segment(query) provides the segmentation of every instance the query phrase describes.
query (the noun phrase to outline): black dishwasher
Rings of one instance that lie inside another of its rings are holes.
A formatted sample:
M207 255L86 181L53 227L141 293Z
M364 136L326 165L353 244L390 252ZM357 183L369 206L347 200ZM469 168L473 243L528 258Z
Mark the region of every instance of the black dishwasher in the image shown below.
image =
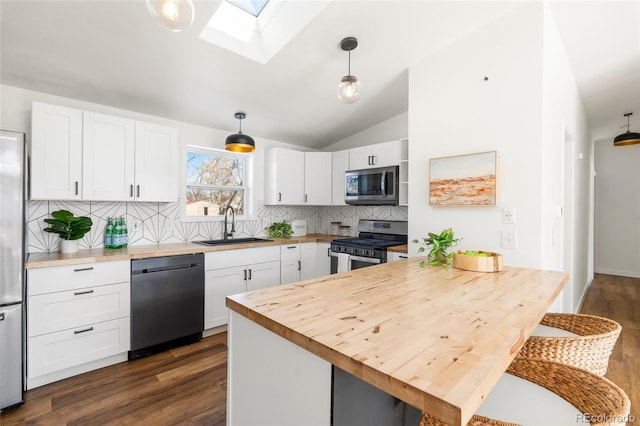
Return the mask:
M204 323L204 254L193 254L137 259L131 260L131 328L129 360L140 358L160 351L201 340Z

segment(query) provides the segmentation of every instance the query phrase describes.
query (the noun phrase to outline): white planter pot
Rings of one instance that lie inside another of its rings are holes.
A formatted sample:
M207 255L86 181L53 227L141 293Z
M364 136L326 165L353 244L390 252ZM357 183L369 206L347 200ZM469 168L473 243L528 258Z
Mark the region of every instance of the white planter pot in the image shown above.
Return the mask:
M60 252L63 253L74 253L78 252L79 244L79 240L68 240L60 239Z

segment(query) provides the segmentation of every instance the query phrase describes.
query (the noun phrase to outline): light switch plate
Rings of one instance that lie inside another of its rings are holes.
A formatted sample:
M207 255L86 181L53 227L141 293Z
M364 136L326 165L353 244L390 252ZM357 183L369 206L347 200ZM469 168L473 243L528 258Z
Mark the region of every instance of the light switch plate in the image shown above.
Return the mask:
M514 230L502 230L502 248L509 249L516 249L517 247L517 232Z

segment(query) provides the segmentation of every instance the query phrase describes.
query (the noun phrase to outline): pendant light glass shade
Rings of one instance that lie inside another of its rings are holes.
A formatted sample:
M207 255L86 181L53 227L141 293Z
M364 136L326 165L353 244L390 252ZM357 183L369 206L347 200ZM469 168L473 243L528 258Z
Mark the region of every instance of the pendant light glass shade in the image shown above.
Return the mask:
M350 75L342 77L341 83L338 87L338 96L339 100L345 103L352 103L356 101L360 98L361 94L361 87L360 83L355 76Z
M358 100L361 95L361 84L355 76L351 75L350 70L350 53L358 46L357 38L353 37L347 37L342 40L340 45L342 50L349 52L348 72L347 76L342 77L341 82L338 87L338 96L339 100L345 103L352 103Z
M191 0L146 0L148 11L157 23L164 28L171 31L178 32L188 27L192 24L194 17L194 7Z
M623 115L628 119L627 127L627 131L622 134L617 136L614 140L614 146L625 146L629 145L640 144L640 133L634 132L629 131L630 122L629 124L629 117L634 113L627 113Z
M246 118L246 114L242 112L238 112L233 116L240 121L239 130L238 134L233 134L227 137L225 143L225 150L235 152L239 152L246 153L255 151L255 142L252 137L249 136L242 133L241 124L242 119Z

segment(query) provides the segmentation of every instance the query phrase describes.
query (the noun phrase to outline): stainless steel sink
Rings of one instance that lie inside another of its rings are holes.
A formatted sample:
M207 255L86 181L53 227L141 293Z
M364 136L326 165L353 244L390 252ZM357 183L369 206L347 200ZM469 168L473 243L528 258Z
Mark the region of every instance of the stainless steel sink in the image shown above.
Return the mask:
M246 238L226 239L194 241L192 242L198 244L208 246L228 245L239 244L252 243L269 242L274 240L251 237Z

